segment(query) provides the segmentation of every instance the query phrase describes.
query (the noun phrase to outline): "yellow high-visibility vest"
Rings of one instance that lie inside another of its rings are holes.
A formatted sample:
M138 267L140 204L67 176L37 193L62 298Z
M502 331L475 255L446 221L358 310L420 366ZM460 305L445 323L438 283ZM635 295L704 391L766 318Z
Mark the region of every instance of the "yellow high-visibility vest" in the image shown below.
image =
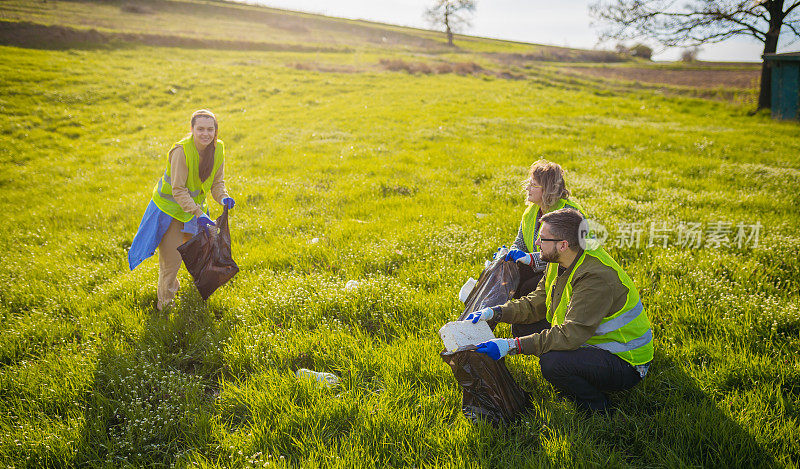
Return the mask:
M613 353L634 366L650 362L653 358L652 328L648 317L643 307L638 291L630 278L613 258L612 259L602 248L584 251L572 270L566 283L558 305L554 309L552 304L553 286L558 275L558 263L549 263L546 272L546 294L547 320L554 325L563 324L572 293L572 276L588 255L594 257L605 265L615 270L621 282L628 290L627 300L624 306L613 314L604 318L592 337L587 340L586 345L597 347Z
M171 148L178 145L182 147L186 160L188 171L186 186L193 200L206 212L206 196L210 191L217 171L224 161L224 143L220 140L216 140L213 169L206 181L200 181L199 174L199 155L191 134L175 144ZM183 210L173 197L171 181L171 162L168 154L166 170L153 189L152 200L161 211L182 222L187 222L195 216Z

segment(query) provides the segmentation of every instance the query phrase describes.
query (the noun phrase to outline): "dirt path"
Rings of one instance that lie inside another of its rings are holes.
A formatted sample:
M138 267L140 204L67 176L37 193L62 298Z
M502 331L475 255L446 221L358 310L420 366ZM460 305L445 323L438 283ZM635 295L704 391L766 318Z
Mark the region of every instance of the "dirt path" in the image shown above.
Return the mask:
M743 89L750 89L759 87L760 70L756 68L748 69L695 69L680 70L651 68L617 67L565 67L562 69L578 74L618 80L636 81L644 83L676 85L698 88L714 88L721 87Z

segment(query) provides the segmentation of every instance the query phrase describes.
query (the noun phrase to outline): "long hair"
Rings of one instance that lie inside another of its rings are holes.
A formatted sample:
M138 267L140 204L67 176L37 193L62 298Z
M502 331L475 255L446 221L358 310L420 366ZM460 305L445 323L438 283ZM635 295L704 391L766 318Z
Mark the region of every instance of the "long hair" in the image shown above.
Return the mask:
M201 182L208 178L213 168L215 149L215 145L218 133L218 122L216 116L210 111L205 109L201 109L194 112L191 117L191 127L193 128L198 117L210 117L214 122L214 136L211 143L199 153L200 161L199 175Z
M564 172L559 164L542 159L533 163L529 171L529 177L525 182L527 184L534 179L542 186L542 200L544 207L541 208L545 210L551 207L560 199L567 199L570 193L565 184Z

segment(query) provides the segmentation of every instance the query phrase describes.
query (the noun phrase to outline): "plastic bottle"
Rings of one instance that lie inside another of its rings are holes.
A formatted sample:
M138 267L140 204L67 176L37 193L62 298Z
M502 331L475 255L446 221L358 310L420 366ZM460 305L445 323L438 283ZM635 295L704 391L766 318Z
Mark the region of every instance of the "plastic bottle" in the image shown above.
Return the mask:
M324 372L319 372L303 368L296 370L296 377L301 378L311 379L321 383L324 385L329 387L339 385L339 378L335 375L330 373Z

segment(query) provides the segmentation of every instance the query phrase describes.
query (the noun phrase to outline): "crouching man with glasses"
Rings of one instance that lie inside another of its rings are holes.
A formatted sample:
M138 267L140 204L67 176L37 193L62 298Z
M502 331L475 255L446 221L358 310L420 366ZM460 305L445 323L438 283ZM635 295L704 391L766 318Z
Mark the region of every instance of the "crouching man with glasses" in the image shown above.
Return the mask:
M543 377L563 395L573 400L580 410L610 412L611 408L606 392L626 390L634 386L643 379L653 358L652 332L650 322L641 302L638 291L625 271L600 247L582 245L580 233L586 226L581 212L565 208L545 214L541 217L542 226L536 244L541 249L541 260L548 263L545 273L535 290L527 296L496 307L484 309L470 314L464 319L472 322L493 320L511 324L513 339L499 338L478 345L477 351L488 355L497 360L508 354L538 355Z

